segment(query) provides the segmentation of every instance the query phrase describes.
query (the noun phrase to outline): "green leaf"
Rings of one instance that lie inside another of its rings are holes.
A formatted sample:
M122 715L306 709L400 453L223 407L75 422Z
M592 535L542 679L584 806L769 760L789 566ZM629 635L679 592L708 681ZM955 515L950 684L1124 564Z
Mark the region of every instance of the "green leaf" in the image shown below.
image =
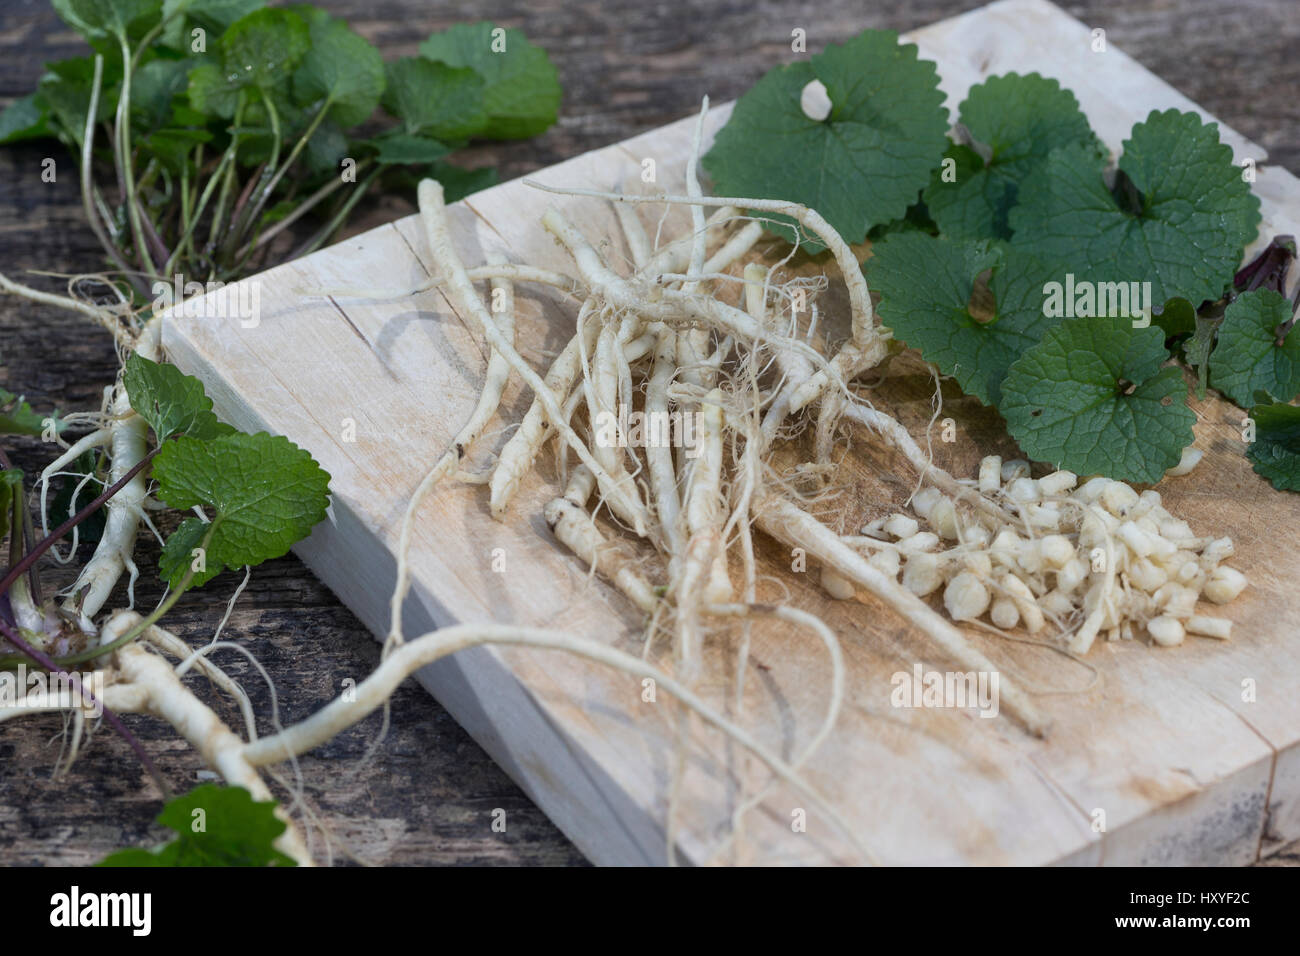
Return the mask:
M233 23L221 37L222 68L227 79L248 86L253 86L265 91L286 81L311 47L310 33L306 22L294 12L282 9L269 8L256 10Z
M345 129L367 120L377 107L385 87L384 63L380 54L368 41L353 31L346 22L326 16L314 16L309 19L311 46L293 77L294 96L303 105L329 102L329 118Z
M174 435L185 434L201 439L213 438L235 432L232 427L220 422L212 411L212 403L199 379L186 375L173 365L154 362L133 352L126 362L123 379L132 408L148 422L161 442Z
M82 141L93 85L93 61L89 58L71 58L46 65L46 72L39 82L36 97L37 104L48 112L56 127L61 128L66 140L79 145ZM101 93L96 116L98 122L112 117L117 97L115 86L120 80L120 64L113 66L106 62L102 79Z
M379 163L399 165L432 163L450 152L450 148L437 140L419 136L399 133L377 138L368 142L378 150L376 158Z
M171 171L178 174L189 165L190 155L196 144L212 141L212 133L202 129L164 128L148 134L139 141L142 149L154 155Z
M165 444L154 461L153 475L159 484L158 496L171 507L184 509L201 506L209 508L214 526L206 560L232 567L257 564L285 553L326 515L329 475L303 450L284 437L261 433L250 435L236 432L205 441L183 435Z
M438 161L424 166L392 166L387 168L385 181L389 189L398 192L411 192L417 189L420 181L425 178L436 179L443 187L447 202L454 202L470 194L497 184L497 172L492 166L472 169L459 166L447 161Z
M232 78L215 65L208 63L198 66L189 72L188 97L192 105L200 111L227 119L233 118L236 110L240 92L245 86L237 75Z
M1269 480L1273 487L1279 490L1300 491L1300 408L1279 402L1280 403L1255 405L1249 413L1256 425L1255 441L1249 445L1247 453L1255 472Z
M256 802L245 788L204 784L168 802L156 820L178 835L171 841L155 850L132 849L115 852L97 865L106 867L137 866L240 866L295 865L291 858L274 848L273 841L286 831L286 824L275 816L276 801Z
M1182 297L1177 297L1166 302L1159 314L1153 312L1152 321L1163 330L1168 338L1195 332L1196 328L1196 310L1192 303Z
M993 213L1001 194L1000 185L985 174L985 159L971 146L949 141L938 168L932 171L929 185L922 194L920 206L935 225L935 232L939 231L938 223L929 212L929 203L932 198L945 212L948 225L944 233L948 238L995 239L994 217ZM964 196L977 185L990 193L981 204L968 196L966 202L958 203L958 191Z
M204 126L210 118L207 114L195 108L185 100L178 100L173 107L171 122L174 126L181 128L196 128Z
M998 248L985 241L960 241L931 237L919 231L897 232L875 246L865 268L872 288L880 294L879 315L882 324L892 329L896 336L957 380L962 389L989 405L999 402L1001 382L1012 362L1061 319L1045 314L1043 285L1058 273L1020 250ZM987 289L991 293L993 309L981 308L972 313L971 304L977 278L991 268Z
M1052 149L1072 143L1096 150L1100 159L1106 155L1072 93L1062 88L1058 82L1033 73L1023 76L1013 73L991 78L973 87L960 108L960 120L975 141L982 145L989 156L987 164L979 152L959 145L945 156L953 160L950 182L941 173L934 176L924 195L927 207L944 235L954 239L1011 238L1008 213L1016 201L1019 183L1045 160Z
M173 98L186 90L188 83L188 72L195 62L187 60L155 59L146 63L136 71L132 79L131 98L131 109L134 127L144 132L155 130L165 124L171 113Z
M496 169L492 167L469 169L443 162L435 162L426 171L427 176L437 179L444 189L445 202L454 202L483 189L496 185L498 178Z
M36 93L13 101L0 115L0 144L10 143L52 136L53 132L48 125L49 114L47 109L39 103Z
M50 0L58 16L89 41L111 38L123 38L134 35L130 32L132 26L143 32L142 22L147 19L150 27L160 19L163 0Z
M873 228L868 233L868 239L874 244L893 234L907 232L919 232L931 236L938 236L938 225L932 219L924 202L918 202L908 208L904 216Z
M175 49L183 49L190 52L193 38L190 27L197 25L206 31L218 35L242 17L264 6L264 0L163 0L163 18L171 17L166 24L160 38L162 43Z
M19 434L33 436L40 436L44 429L45 416L36 413L22 397L0 387L0 434Z
M338 172L343 158L349 155L348 139L337 124L327 118L317 128L309 139L303 154L306 170L313 175Z
M243 166L255 166L269 159L275 140L274 130L267 104L268 99L272 101L279 117L282 137L295 126L299 118L298 108L289 102L281 90L268 90L259 93L245 104L240 125L231 129L238 132L237 161Z
M484 106L485 81L472 69L455 67L411 56L387 64L387 86L383 98L384 108L401 120L407 134L427 134L437 139L452 142L467 139L482 132L490 120Z
M751 196L800 202L820 212L849 244L863 241L869 229L903 216L927 184L946 147L947 116L934 64L918 58L915 44L900 45L895 32L868 30L841 46L832 45L810 60L772 69L738 100L731 116L703 160L719 196ZM825 85L833 109L824 121L811 120L801 109L801 91L815 78ZM794 239L794 231L786 224L775 229L787 239ZM805 241L809 252L821 251L821 242Z
M1192 443L1195 414L1186 404L1186 385L1178 367L1160 367L1168 357L1162 332L1158 327L1133 328L1131 321L1100 317L1066 319L1012 365L1002 384L1001 411L1014 438L1029 457L1084 475L1099 474L1127 481L1154 482L1179 461L1183 448Z
M0 540L8 534L13 522L13 513L15 501L21 501L23 478L23 472L17 469L0 470Z
M195 559L194 550L200 547L210 525L196 516L185 518L180 525L166 540L158 561L160 577L173 589L179 588ZM224 565L204 554L204 570L195 572L188 587L194 588L201 586L224 570Z
M1255 236L1260 218L1259 203L1232 160L1232 148L1219 142L1217 124L1204 124L1196 114L1154 110L1145 121L1134 126L1118 167L1137 190L1140 209L1125 209L1106 186L1098 157L1085 147L1069 146L1056 150L1019 186L1018 203L1009 214L1015 242L1048 257L1068 263L1075 275L1119 281L1151 280L1154 302L1181 296L1195 303L1219 298L1240 264L1244 248Z
M1265 392L1271 400L1287 402L1300 393L1300 336L1286 335L1280 346L1276 341L1278 327L1292 319L1292 305L1287 298L1271 290L1262 288L1241 295L1226 308L1218 332L1218 340L1209 362L1210 384L1245 409L1256 403L1256 392Z
M522 32L516 29L505 29L495 35L496 28L491 22L459 24L441 33L433 34L419 46L421 57L455 67L471 67L484 81L483 105L488 118L485 126L474 133L490 139L522 139L542 133L555 122L562 96L557 72L544 50L530 43Z

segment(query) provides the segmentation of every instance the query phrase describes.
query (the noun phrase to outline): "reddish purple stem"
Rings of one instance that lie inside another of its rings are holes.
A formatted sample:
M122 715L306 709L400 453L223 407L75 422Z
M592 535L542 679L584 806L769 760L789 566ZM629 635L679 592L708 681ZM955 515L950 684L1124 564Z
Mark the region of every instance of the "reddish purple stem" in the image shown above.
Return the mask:
M13 583L62 537L96 511L144 468L161 449L162 444L147 454L125 474L75 515L59 526L45 538L39 542L19 561L11 567L0 582L0 594L5 594Z

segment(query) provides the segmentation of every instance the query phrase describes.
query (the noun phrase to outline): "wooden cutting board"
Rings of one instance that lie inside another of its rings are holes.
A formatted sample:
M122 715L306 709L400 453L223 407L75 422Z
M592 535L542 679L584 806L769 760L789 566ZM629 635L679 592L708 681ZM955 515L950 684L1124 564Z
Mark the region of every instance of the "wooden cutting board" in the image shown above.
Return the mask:
M1300 836L1300 594L1288 579L1300 534L1300 496L1277 493L1251 471L1240 434L1241 410L1213 397L1197 405L1196 436L1206 458L1192 475L1160 484L1167 505L1202 534L1232 535L1252 587L1227 611L1236 623L1232 643L1194 639L1172 650L1133 642L1099 643L1087 658L1095 673L1047 649L971 631L971 639L1006 675L1032 690L1055 724L1047 740L1032 739L1006 719L983 720L972 710L891 708L891 676L918 661L940 671L954 666L873 599L833 602L772 542L762 542L763 599L790 602L822 614L840 636L849 670L846 711L805 772L879 862L901 864L1245 864ZM411 216L258 276L261 321L249 328L232 317L171 317L163 341L173 362L204 380L223 418L244 429L282 433L309 449L333 476L331 517L295 550L376 634L385 632L398 526L409 496L477 400L487 357L481 341L436 291L385 301L308 293L352 286L410 289L428 280L431 262L418 219ZM606 864L662 863L676 711L666 694L645 702L639 681L559 653L479 648L426 668L418 677L594 862ZM408 635L455 622L505 622L563 628L639 652L641 615L554 544L540 511L556 489L548 461L524 485L507 522L492 520L482 486L446 485L421 511L413 550L414 592L406 613ZM1199 108L1092 32L1044 0L1005 0L908 35L939 67L951 117L970 86L991 74L1038 71L1073 89L1097 132L1113 150L1151 109ZM726 842L735 805L769 782L764 768L716 736L693 729L674 842L682 861L819 863L861 860L820 809L784 786L771 786L735 841ZM557 205L616 263L627 253L612 213L601 201L547 195L515 181L476 194L451 210L460 255L472 266L496 249L516 261L567 269L567 258L537 222L548 204ZM830 668L816 640L781 627L756 627L742 722L787 758L805 745L823 718ZM644 158L656 160L660 188L680 192L693 118L548 168L534 177L550 184L607 189L636 181ZM837 475L844 531L897 505L911 490L912 473L859 439ZM982 454L1013 452L998 417L946 385L944 413L958 424L955 443L934 442L936 462L971 477ZM1237 133L1220 129L1238 159L1255 158L1264 219L1254 251L1275 234L1300 232L1300 183ZM570 336L576 306L556 294L519 287L519 351L540 369ZM933 386L922 364L907 355L895 361L874 395L917 432L930 420ZM734 677L726 634L711 641L703 695L726 710ZM530 400L515 384L473 463L485 466ZM679 208L665 219L664 236L680 235L686 216ZM708 117L710 137L730 111L722 106ZM652 229L659 209L641 207Z

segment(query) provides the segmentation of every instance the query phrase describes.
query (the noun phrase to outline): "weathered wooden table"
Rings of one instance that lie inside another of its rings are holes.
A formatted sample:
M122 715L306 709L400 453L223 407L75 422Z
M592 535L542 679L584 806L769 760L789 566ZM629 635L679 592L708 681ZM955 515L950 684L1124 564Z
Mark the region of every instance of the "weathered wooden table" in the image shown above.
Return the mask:
M456 21L487 18L520 28L548 49L560 70L566 93L559 125L537 141L474 150L474 163L495 163L507 179L692 113L704 92L719 102L737 96L770 66L787 58L790 30L802 26L814 47L844 39L867 26L909 29L978 5L980 0L925 0L864 5L846 0L828 0L815 18L788 0L745 7L704 3L665 8L628 2L513 5L493 2L445 5L436 16L414 0L318 0L374 40L388 57L412 54L421 38ZM431 698L412 681L395 696L389 735L368 766L360 763L380 724L377 716L300 761L304 798L333 834L336 854L376 863L579 863L582 857ZM1152 70L1269 151L1272 161L1300 173L1300 64L1291 56L1300 33L1292 0L1249 0L1226 7L1215 0L1140 0L1123 6L1098 0L1063 5ZM116 847L146 843L157 837L158 793L118 738L101 732L66 779L52 780L60 724L52 718L7 725L0 735L0 863L87 863ZM292 556L258 568L224 632L250 647L279 689L284 720L305 716L331 695L341 674L362 678L376 663L379 648L358 621ZM0 299L0 386L25 392L37 407L79 408L95 405L116 367L108 339L65 314ZM42 184L33 172L48 153L70 168L56 148L42 144L0 150L0 268L80 271L100 261L98 246L82 220L75 178L64 172L55 184ZM43 61L81 53L81 41L57 20L43 0L8 0L0 24L0 101L31 91ZM133 724L176 788L185 790L201 779L201 761L163 724L139 717ZM233 582L188 596L168 619L182 637L207 637L233 586ZM381 199L356 224L357 231L410 212L408 196ZM155 547L141 547L138 604L156 601ZM260 713L270 706L265 687L242 659L222 661L248 688ZM43 451L36 443L10 443L16 463L31 470L43 466ZM1271 863L1300 863L1299 843L1271 858ZM506 832L492 831L496 808L506 810Z

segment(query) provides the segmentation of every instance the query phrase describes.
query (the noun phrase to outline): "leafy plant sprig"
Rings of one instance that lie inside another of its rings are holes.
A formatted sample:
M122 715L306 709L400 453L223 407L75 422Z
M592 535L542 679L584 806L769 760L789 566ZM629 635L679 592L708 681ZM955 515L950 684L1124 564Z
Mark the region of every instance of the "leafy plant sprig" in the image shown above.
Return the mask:
M282 436L242 433L217 419L200 380L132 353L122 376L133 408L149 423L159 442L151 469L160 501L178 510L206 509L203 517L186 517L166 541L159 562L160 574L171 590L167 598L151 613L114 642L95 648L90 655L99 656L134 639L170 609L188 589L201 586L228 567L252 566L283 555L325 517L329 501L329 476L306 451ZM78 663L91 658L83 654L72 660Z
M720 195L744 195L800 202L820 212L850 244L861 242L871 228L900 217L915 200L943 155L947 117L935 63L919 58L915 44L900 44L896 32L868 30L843 45L831 45L809 60L773 69L736 102L731 117L702 161ZM830 112L820 120L808 114L802 104L803 90L816 82L830 99ZM788 239L794 239L794 226L778 215L776 229ZM814 254L824 247L814 238L801 235L802 247Z
M228 567L253 566L283 555L325 517L329 501L329 476L308 453L283 436L242 433L217 419L201 382L171 366L131 354L122 375L133 409L150 425L158 444L125 476L10 566L0 585L0 596L54 543L75 526L89 519L138 471L151 466L159 500L175 509L202 511L203 516L186 517L166 541L159 562L160 575L171 591L158 607L114 641L54 660L57 665L68 666L93 660L133 640L164 616L189 589L201 586ZM2 665L20 663L20 659L0 659Z
M1283 296L1295 241L1282 236L1240 270L1244 250L1257 236L1261 206L1215 125L1190 112L1155 111L1134 126L1114 169L1072 93L1040 74L994 76L973 87L959 108L960 125L945 151L920 134L945 119L941 101L929 102L928 63L910 60L892 33L869 31L841 47L771 72L741 99L705 161L717 190L791 199L812 205L854 242L869 230L874 248L864 267L879 302L880 322L983 402L998 407L1025 453L1063 469L1133 481L1156 481L1192 440L1187 395L1176 356L1198 372L1202 393L1207 383L1246 408L1261 400L1288 404L1300 391L1300 345L1290 338L1298 303ZM830 104L823 117L804 111L807 82L821 80ZM907 68L883 77L878 67L892 44ZM829 58L836 50L875 49L873 62ZM890 119L896 103L910 106L908 126ZM910 177L927 165L928 186L912 190ZM772 132L769 149L751 149L756 136ZM1260 419L1272 426L1290 413L1279 409ZM1082 299L1062 303L1063 289L1087 292ZM872 142L867 133L886 129L885 142ZM890 205L903 192L907 211Z
M375 182L411 171L441 179L453 199L495 181L491 170L463 170L445 159L471 139L512 139L536 135L554 123L561 94L556 73L546 54L518 32L487 23L459 26L427 38L419 55L385 64L378 51L345 23L310 5L266 8L261 0L53 0L57 13L90 44L92 55L50 64L35 93L14 102L0 116L0 144L55 136L67 145L78 162L85 215L112 262L146 300L151 282L180 274L199 281L228 281L266 264L271 242L310 213L319 221L289 254L305 254L331 239ZM375 123L380 104L397 124Z
M294 866L296 862L275 848L272 842L286 830L286 825L275 816L276 803L272 801L258 802L242 787L205 784L167 802L156 821L177 835L168 842L152 849L130 848L113 853L99 863L100 867Z

